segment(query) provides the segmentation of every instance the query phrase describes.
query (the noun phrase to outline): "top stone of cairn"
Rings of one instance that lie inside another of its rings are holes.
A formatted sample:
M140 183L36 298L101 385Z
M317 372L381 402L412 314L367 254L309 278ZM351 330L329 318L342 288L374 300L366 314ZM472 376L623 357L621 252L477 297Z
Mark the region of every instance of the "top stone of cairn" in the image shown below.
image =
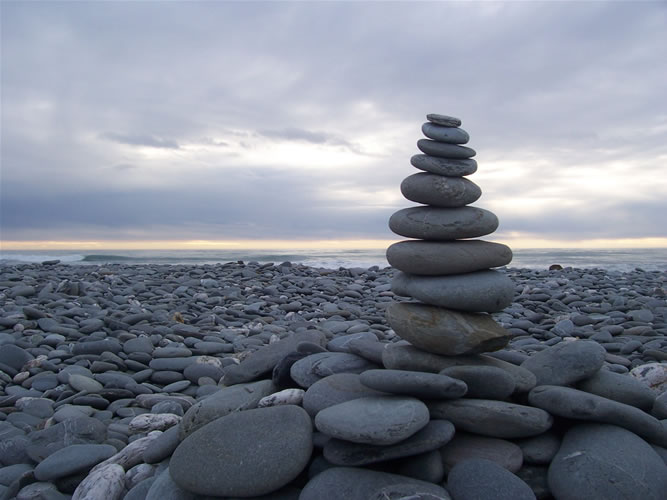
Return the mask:
M426 116L427 120L435 124L447 127L457 127L461 126L462 122L459 118L457 118L445 115L432 113Z

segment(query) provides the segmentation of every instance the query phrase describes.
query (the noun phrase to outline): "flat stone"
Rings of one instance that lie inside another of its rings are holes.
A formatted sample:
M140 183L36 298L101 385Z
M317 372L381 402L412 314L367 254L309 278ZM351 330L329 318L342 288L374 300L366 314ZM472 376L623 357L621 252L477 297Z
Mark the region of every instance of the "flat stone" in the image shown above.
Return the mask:
M333 406L346 401L363 397L383 395L384 393L371 389L360 382L360 375L349 373L340 373L323 378L310 386L307 390L304 395L302 404L304 409L313 417L320 411L328 407Z
M473 159L465 159L461 160L435 157L423 154L412 155L410 162L413 166L418 169L440 175L452 177L460 177L470 175L476 172L477 168L477 162Z
M476 151L469 147L433 141L428 139L419 139L417 142L417 146L419 150L428 155L445 158L460 159L467 159L476 155Z
M478 500L482 498L488 498L491 494L495 500L536 500L535 495L529 485L503 467L492 461L484 459L472 459L457 463L448 474L447 483L448 491L458 500Z
M413 371L378 369L363 372L360 376L361 383L373 389L387 393L433 399L450 399L462 397L467 392L467 387L464 382L444 375Z
M578 420L583 420L616 425L629 430L659 446L667 446L667 427L663 426L659 420L633 406L628 405L575 389L566 387L545 385L536 387L529 393L528 398L531 405L545 410L553 415Z
M231 413L255 408L262 398L276 392L276 388L271 380L262 380L256 382L240 384L217 391L195 404L186 411L180 424L181 439L207 424Z
M363 340L367 341L378 342L377 336L371 332L359 332L361 333L356 333L337 336L328 342L326 347L328 351L335 352L339 352L352 353L350 349L350 343L356 340Z
M460 239L475 238L487 235L495 231L499 223L498 218L490 211L475 207L444 208L420 206L402 209L394 213L389 219L389 228L395 233L405 237L436 241L448 241Z
M438 125L431 122L425 122L421 128L423 134L430 139L441 142L453 144L466 144L469 140L469 134L463 129L456 127Z
M485 270L466 274L445 276L420 276L397 272L392 281L392 291L399 296L407 296L428 304L441 307L471 312L498 312L511 304L514 297L514 285L511 279L506 275L497 271Z
M451 208L462 207L473 203L479 199L482 193L480 187L471 181L461 177L448 177L430 173L421 172L409 176L402 181L400 188L403 195L406 199L414 202L437 207Z
M525 462L533 464L547 465L551 462L561 446L561 437L555 432L550 430L540 435L514 441L521 448Z
M386 316L388 323L398 336L408 341L415 346L428 352L450 356L465 354L473 354L497 350L506 346L512 336L510 332L501 327L490 315L481 313L469 313L451 310L419 303L393 302L386 310Z
M98 444L103 442L106 438L106 428L105 424L94 418L82 416L68 419L45 429L33 432L30 436L30 443L26 448L28 455L37 462L41 462L50 455L61 449L74 444Z
M437 125L448 127L459 127L463 122L458 118L446 115L434 113L429 113L426 117L428 121Z
M144 462L148 464L156 464L171 456L173 452L181 441L180 436L180 430L179 426L175 426L166 430L157 438L150 443L144 451L142 457Z
M322 378L338 373L360 373L369 369L377 368L378 366L361 357L351 353L331 352L324 352L310 355L295 362L290 369L291 378L295 381L302 387L307 388Z
M431 418L444 419L451 421L457 429L492 437L512 439L532 436L540 434L550 429L553 423L553 418L543 409L501 401L462 398L457 400L445 401L429 401L428 406Z
M173 480L170 473L169 468L154 476L154 480L146 493L145 500L195 500L196 495L180 487Z
M423 351L411 345L388 344L383 353L383 364L387 369L410 370L438 373L447 368L454 366L491 366L500 368L508 372L514 378L517 392L527 392L534 388L536 383L535 375L524 368L491 356L482 354L459 356L444 356Z
M271 373L277 363L286 355L296 350L298 344L302 342L312 342L319 345L325 345L326 341L325 335L319 331L308 331L306 332L296 332L275 343L267 345L252 353L237 366L232 366L226 371L222 381L226 385L232 385L245 382L249 382Z
M658 454L643 440L628 430L613 425L595 424L578 424L568 430L565 435L561 446L548 471L548 483L554 497L559 499L584 498L663 500L667 491L667 467Z
M351 400L346 402L323 409L315 416L315 426L321 432L335 438L353 442L380 445L391 445L408 438L424 427L429 422L429 414L427 406L417 399L408 397L390 396L375 396Z
M103 385L97 381L91 378L78 374L74 373L69 376L68 382L71 387L77 391L86 391L90 393L97 393L103 389Z
M522 467L523 457L520 447L514 443L506 440L457 431L453 439L439 450L442 458L446 474L457 464L472 459L488 459L498 464L514 474Z
M104 339L100 340L83 342L78 342L72 346L72 353L75 355L90 354L99 355L107 351L116 354L123 350L121 345L116 339Z
M237 412L218 419L203 427L186 438L176 449L170 461L169 470L174 482L187 491L202 495L243 497L263 495L279 489L291 481L306 467L312 453L312 426L310 417L301 407L286 405Z
M602 367L606 351L601 345L594 341L582 341L562 342L535 353L520 365L535 374L537 381L537 385L570 385L593 375Z
M299 500L368 500L384 487L407 483L414 485L422 492L438 495L442 498L449 499L450 497L444 489L436 485L404 476L366 469L358 468L334 467L326 470L312 478L302 490Z
M104 444L74 444L58 450L39 463L35 469L35 477L40 481L49 481L62 477L86 471L95 465L112 456L117 453L116 448L110 445Z
M451 423L445 420L431 420L424 428L408 438L394 445L382 446L354 443L337 439L330 439L324 446L323 453L325 458L332 464L344 466L361 466L420 454L439 449L452 439L455 429Z
M590 377L581 381L577 385L578 389L642 409L643 410L649 412L653 406L656 396L655 392L635 378L629 375L616 373L606 370L599 370Z
M515 380L510 373L503 369L493 366L454 366L443 370L439 374L462 380L467 385L468 389L465 395L469 398L504 400L510 396L515 391L516 385Z
M415 240L408 240L392 244L387 250L386 254L389 264L393 267L408 274L436 276L467 273L491 268L504 266L510 263L512 259L512 252L510 248L502 244L478 240L470 240L443 242Z
M20 347L13 344L0 345L0 364L6 365L19 372L25 364L34 359L34 356Z

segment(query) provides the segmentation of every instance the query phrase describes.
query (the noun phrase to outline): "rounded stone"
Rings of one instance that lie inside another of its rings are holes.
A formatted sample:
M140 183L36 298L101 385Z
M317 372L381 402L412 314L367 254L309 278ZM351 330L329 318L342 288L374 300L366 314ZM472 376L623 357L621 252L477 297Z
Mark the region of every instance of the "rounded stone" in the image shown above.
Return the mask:
M477 162L473 159L467 159L461 160L442 158L422 154L412 155L410 162L412 166L418 169L440 175L451 177L460 177L470 175L476 172L477 168Z
M508 276L498 271L486 270L466 274L443 276L424 276L412 275L401 272L396 273L392 281L392 290L396 295L411 297L424 303L449 309L471 312L498 312L511 304L514 297L514 284Z
M84 471L114 455L117 451L115 447L105 444L72 444L55 452L47 457L35 467L35 477L40 481L47 481L74 474Z
M347 401L363 397L383 395L383 393L377 391L369 388L361 383L359 374L345 373L341 373L328 376L316 382L308 388L304 395L302 404L304 409L312 416L314 416L323 409Z
M376 365L361 357L351 353L333 352L325 352L312 354L295 362L290 369L291 378L302 387L307 388L319 380L328 376L338 373L360 373L369 369L376 368Z
M511 374L501 368L490 366L455 366L444 369L440 373L444 375L462 380L469 387L465 397L472 398L504 400L510 396L514 391L516 387L516 383Z
M394 396L374 396L352 400L332 406L320 411L315 418L315 426L321 432L335 438L353 442L380 445L391 445L408 438L424 427L429 422L429 411L425 404L415 398Z
M388 323L397 335L419 348L433 353L451 356L493 351L503 348L512 337L511 333L496 323L490 315L481 313L465 313L419 303L400 303L394 302L385 310Z
M412 396L419 398L448 399L463 397L467 390L466 384L459 380L443 375L413 371L380 369L382 370L370 370L363 372L360 376L361 383L373 389L388 393Z
M430 139L441 142L453 144L466 144L469 140L469 134L463 129L456 127L438 125L432 122L425 122L421 128L423 134Z
M463 122L458 118L446 115L434 113L431 113L426 115L427 120L432 123L442 126L447 127L459 127Z
M563 439L562 445L550 465L548 472L548 483L554 497L560 499L590 498L621 499L663 500L667 491L667 466L656 452L641 438L629 431L613 425L595 424L579 424L568 430Z
M445 158L462 159L467 159L475 156L476 151L469 147L433 141L428 139L419 139L417 142L417 146L419 150L428 155Z
M286 405L237 412L215 420L188 436L175 450L170 461L170 473L175 483L185 490L202 495L223 496L258 496L277 490L291 481L306 467L312 453L312 426L310 417L301 407Z
M390 217L389 228L398 235L410 238L415 238L433 241L447 241L485 236L495 231L499 223L498 219L492 212L475 207L447 208L422 206L403 209L396 212Z
M388 247L386 254L389 264L393 267L408 274L436 276L467 273L491 268L504 266L510 263L512 259L512 252L510 248L502 244L478 240L469 240L445 242L414 240L408 240L395 243Z
M443 447L439 449L445 470L448 473L456 464L467 460L480 458L491 460L513 473L518 472L523 463L523 455L519 446L512 442L501 439L471 434L457 430L453 439Z
M604 362L606 351L601 345L594 341L573 341L569 342L562 342L535 353L520 365L535 374L537 381L537 385L569 385L589 377L596 373L602 366Z
M78 374L70 374L68 384L77 391L86 391L90 393L97 393L103 389L103 385L97 381L91 378Z
M626 404L637 407L645 411L650 411L656 398L655 392L635 378L627 374L621 374L612 372L608 370L599 370L589 378L585 379L578 383L577 388L581 390Z
M471 459L456 464L448 474L447 487L450 494L457 500L477 500L491 497L495 500L536 500L535 495L528 484L515 475L493 461L482 459Z
M449 177L424 172L411 175L404 179L400 186L401 192L406 199L414 202L437 207L451 208L462 207L473 203L479 199L482 193L478 185L467 179L458 177Z

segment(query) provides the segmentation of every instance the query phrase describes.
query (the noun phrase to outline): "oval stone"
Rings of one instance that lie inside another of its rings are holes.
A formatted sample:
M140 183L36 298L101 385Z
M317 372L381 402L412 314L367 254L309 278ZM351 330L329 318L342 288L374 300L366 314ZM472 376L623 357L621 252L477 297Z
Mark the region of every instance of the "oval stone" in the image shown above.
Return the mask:
M447 479L447 487L450 494L457 500L471 500L492 497L496 500L536 500L535 495L528 484L506 469L493 461L482 459L472 459L456 464L449 473Z
M446 158L461 159L466 159L475 156L476 151L469 147L433 141L428 139L418 139L417 144L418 148L424 153L428 155Z
M466 274L443 276L420 276L397 272L392 281L392 291L399 296L408 296L425 303L441 307L471 312L498 312L511 304L514 296L514 284L508 276L496 271L486 270Z
M594 424L579 424L568 430L558 452L549 466L548 477L548 484L555 498L563 499L586 498L659 500L664 498L667 491L667 466L656 452L646 442L630 431L612 425Z
M520 365L535 374L537 381L537 385L569 385L592 376L601 368L604 362L606 351L601 345L594 341L582 340L578 341L562 342L535 353Z
M434 113L429 113L426 117L429 122L439 125L447 127L459 127L463 122L458 118L446 115Z
M467 391L466 384L460 380L443 375L416 371L380 369L382 370L370 370L363 372L360 376L361 383L373 389L389 393L412 396L420 398L449 399L462 397Z
M408 240L392 244L387 250L386 254L389 264L395 268L410 274L439 276L443 275L460 274L497 267L504 266L510 263L512 259L512 251L507 245L479 240L471 240L444 242L432 241Z
M419 303L395 303L389 305L386 311L387 321L395 333L415 346L429 352L450 356L465 354L473 354L501 349L509 342L512 334L496 323L490 315L478 313L465 313Z
M456 127L443 126L431 122L427 122L423 124L421 129L424 135L430 139L441 142L453 144L466 144L469 140L469 134L463 129Z
M521 448L513 442L501 439L472 434L457 430L453 439L439 450L442 458L445 471L449 472L457 463L472 459L489 459L515 474L522 466L523 458Z
M188 436L176 449L170 461L169 469L174 482L182 488L201 495L246 497L263 495L275 491L293 480L307 466L312 450L312 426L310 417L301 407L286 405L237 412L215 420Z
M363 385L360 381L360 375L351 373L339 373L324 378L316 382L308 388L304 395L302 406L312 417L325 408L339 404L347 401L364 397L382 395L384 394Z
M441 158L422 154L412 155L410 162L414 167L427 172L450 177L460 177L470 175L476 172L477 168L477 162L473 159L453 159Z
M489 211L475 207L445 208L421 206L403 209L396 212L390 217L389 228L395 233L405 237L436 241L446 241L484 236L493 232L497 229L499 222L495 214Z
M424 403L417 399L408 397L388 396L375 396L356 399L326 408L320 411L315 418L315 426L321 432L335 438L353 442L380 445L392 445L409 437L425 427L429 420L429 414L428 409Z
M404 179L400 187L402 193L407 200L438 207L449 207L453 208L460 207L473 203L481 197L481 189L473 182L461 177L447 177L423 172L414 174Z

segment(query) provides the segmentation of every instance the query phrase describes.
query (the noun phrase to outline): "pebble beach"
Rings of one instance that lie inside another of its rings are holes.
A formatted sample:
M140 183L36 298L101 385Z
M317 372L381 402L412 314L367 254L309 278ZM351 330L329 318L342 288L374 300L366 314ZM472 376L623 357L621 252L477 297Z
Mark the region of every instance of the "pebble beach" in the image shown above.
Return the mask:
M116 499L263 498L299 499L444 498L498 498L663 498L667 487L667 334L664 272L636 270L629 272L581 269L541 270L501 268L515 285L513 303L492 317L512 335L507 346L494 352L450 358L421 351L399 338L386 323L385 311L392 302L405 300L391 293L392 268L317 268L288 263L235 262L215 265L68 265L55 262L0 266L0 497L10 499L112 498ZM494 478L506 486L507 491L482 491ZM600 458L576 463L577 453ZM605 464L619 473L607 482Z

